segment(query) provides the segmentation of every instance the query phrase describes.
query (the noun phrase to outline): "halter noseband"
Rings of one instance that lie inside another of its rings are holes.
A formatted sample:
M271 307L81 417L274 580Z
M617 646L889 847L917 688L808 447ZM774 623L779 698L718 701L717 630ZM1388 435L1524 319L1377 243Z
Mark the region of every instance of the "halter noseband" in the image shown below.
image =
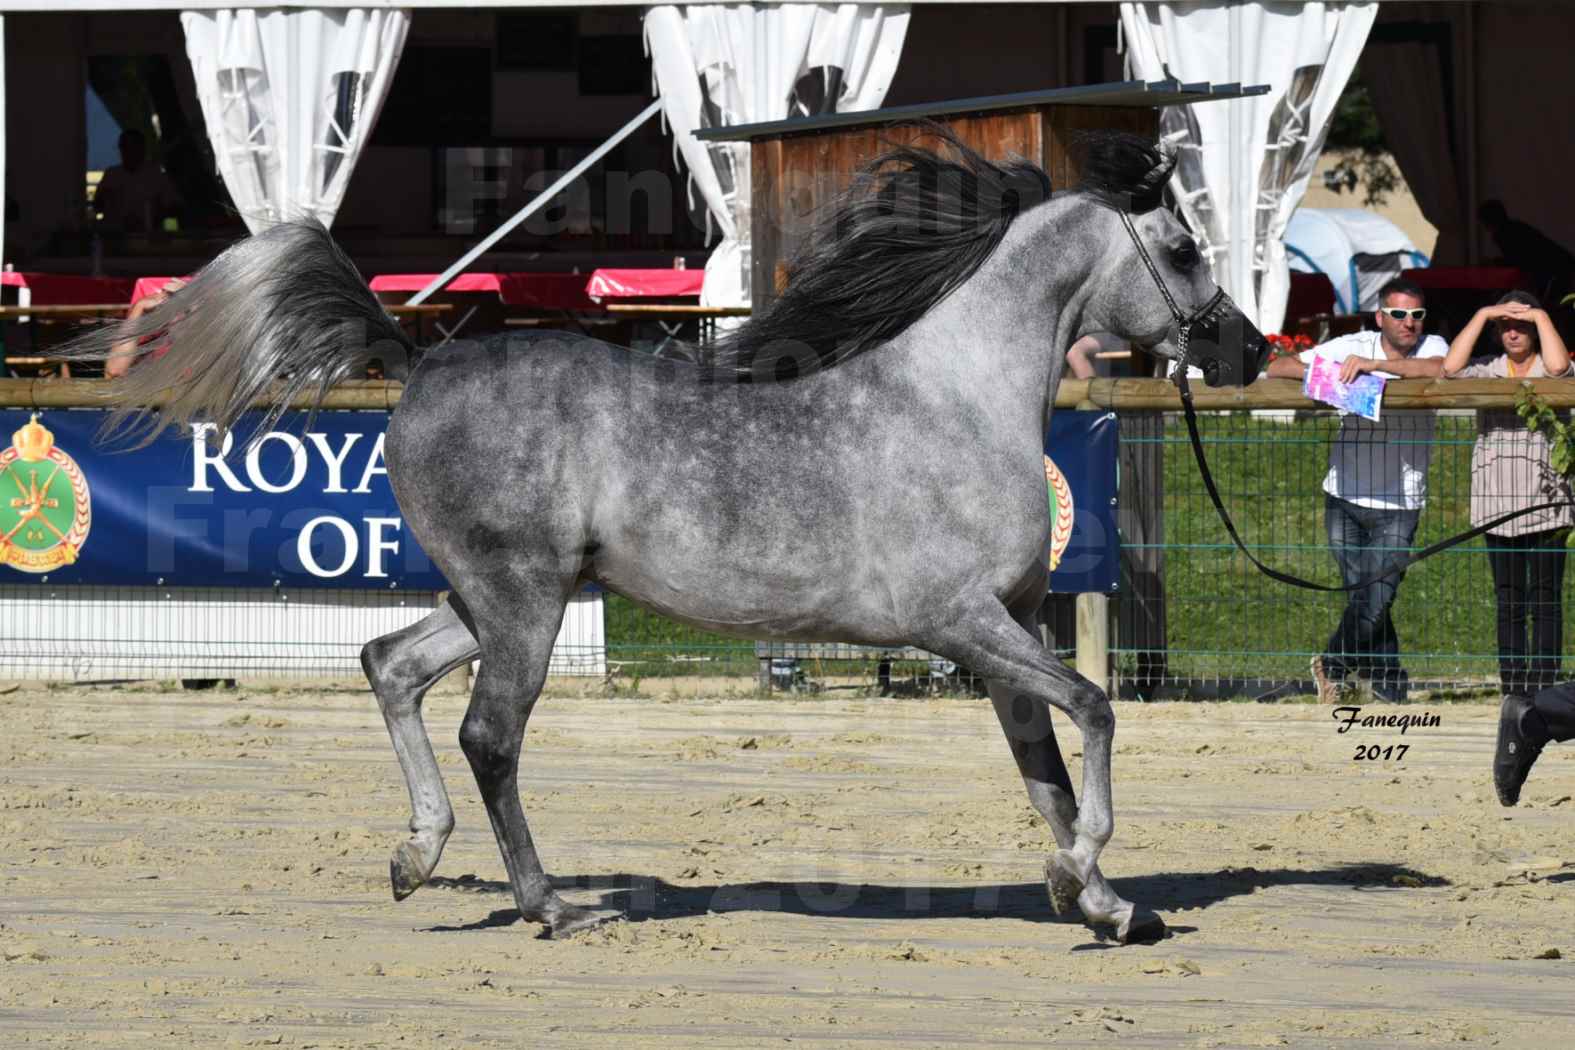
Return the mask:
M1187 367L1192 364L1190 350L1191 328L1213 317L1226 295L1224 289L1218 287L1214 295L1190 314L1183 313L1138 234L1129 212L1118 209L1118 214L1134 245L1139 256L1159 290L1178 328L1177 346L1178 354L1174 375L1184 382Z

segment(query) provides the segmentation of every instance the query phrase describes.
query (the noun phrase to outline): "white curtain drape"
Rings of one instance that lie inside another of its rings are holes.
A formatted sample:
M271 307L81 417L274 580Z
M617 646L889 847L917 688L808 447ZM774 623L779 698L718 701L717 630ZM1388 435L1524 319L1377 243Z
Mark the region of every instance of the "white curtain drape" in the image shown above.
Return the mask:
M6 110L5 69L5 49L4 16L0 14L0 268L3 268L4 252L5 203L7 199L5 191L6 179L6 132L4 116Z
M707 264L702 304L746 307L750 302L750 147L746 144L705 144L692 135L699 128L786 119L791 111L850 112L879 108L895 73L910 15L906 5L781 3L777 4L666 5L649 8L645 18L645 36L653 67L654 89L690 176L722 238Z
M253 234L278 220L311 216L330 225L391 84L410 21L404 9L346 9L231 9L183 12L181 18L200 103L221 175L239 211Z
M1355 66L1377 13L1377 3L1226 2L1222 0L1189 0L1185 2L1122 2L1121 19L1130 66L1138 78L1151 81L1173 75L1184 82L1271 84L1268 95L1163 110L1160 134L1180 149L1176 193L1219 282L1263 332L1281 329L1290 282L1282 234L1303 196L1325 139L1333 109Z

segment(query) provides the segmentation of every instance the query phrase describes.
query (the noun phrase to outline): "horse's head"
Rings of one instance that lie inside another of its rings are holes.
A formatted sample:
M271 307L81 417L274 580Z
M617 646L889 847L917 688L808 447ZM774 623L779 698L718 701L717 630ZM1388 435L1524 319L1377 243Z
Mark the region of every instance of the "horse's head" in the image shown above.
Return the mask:
M1175 155L1135 136L1111 133L1090 141L1081 190L1097 203L1101 248L1089 281L1091 294L1083 309L1083 329L1112 332L1153 353L1200 368L1208 386L1246 385L1255 379L1266 362L1269 346L1255 327L1215 282L1192 234L1177 216L1162 205L1163 193L1175 164Z

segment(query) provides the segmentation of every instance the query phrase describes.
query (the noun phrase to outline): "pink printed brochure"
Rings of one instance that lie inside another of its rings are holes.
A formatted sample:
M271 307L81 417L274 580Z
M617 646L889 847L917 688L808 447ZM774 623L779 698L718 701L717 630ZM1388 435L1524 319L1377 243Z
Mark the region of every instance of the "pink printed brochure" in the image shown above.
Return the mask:
M1386 380L1372 372L1358 375L1353 383L1340 382L1341 363L1316 353L1306 369L1303 391L1308 398L1329 404L1339 409L1373 421L1379 421L1382 395Z

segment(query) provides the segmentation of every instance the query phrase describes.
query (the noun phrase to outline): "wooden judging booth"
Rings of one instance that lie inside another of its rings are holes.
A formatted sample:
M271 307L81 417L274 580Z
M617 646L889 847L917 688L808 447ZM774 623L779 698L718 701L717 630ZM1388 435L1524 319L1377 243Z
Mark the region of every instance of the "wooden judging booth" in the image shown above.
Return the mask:
M892 144L912 143L922 132L907 122L931 121L945 126L964 143L994 162L1017 156L1038 163L1049 174L1054 190L1069 188L1079 180L1074 138L1088 130L1124 130L1153 137L1159 133L1159 107L1231 99L1268 92L1268 86L1217 85L1169 81L1132 81L928 103L886 109L699 130L695 135L706 142L750 144L751 200L750 288L753 309L760 310L778 291L789 258L812 227L817 210L843 190L860 167Z
M946 126L958 139L993 162L1018 157L1036 162L1049 174L1054 191L1076 186L1080 177L1076 139L1083 131L1123 130L1154 138L1160 133L1160 107L1224 100L1265 93L1269 87L1165 81L1132 81L938 102L887 109L700 130L696 137L712 143L748 143L750 158L749 288L753 311L759 311L775 297L785 280L788 261L814 226L819 210L844 190L862 165L893 145L915 142L924 132L913 122L928 121ZM1119 646L1138 652L1138 695L1148 695L1164 674L1166 641L1161 552L1162 471L1157 443L1123 443L1120 455L1120 530L1128 546L1123 552L1121 595L1130 599L1118 618ZM1110 603L1106 594L1053 595L1041 612L1048 634L1064 650L1075 635L1078 671L1102 686L1110 681ZM910 660L926 653L872 654L862 648L811 643L758 643L756 649L761 687L797 688L804 678L800 660L870 659ZM1162 425L1156 412L1152 418L1128 416L1128 429L1159 433ZM1131 370L1136 375L1152 374L1154 362L1139 354ZM931 661L931 679L946 679L952 672Z

